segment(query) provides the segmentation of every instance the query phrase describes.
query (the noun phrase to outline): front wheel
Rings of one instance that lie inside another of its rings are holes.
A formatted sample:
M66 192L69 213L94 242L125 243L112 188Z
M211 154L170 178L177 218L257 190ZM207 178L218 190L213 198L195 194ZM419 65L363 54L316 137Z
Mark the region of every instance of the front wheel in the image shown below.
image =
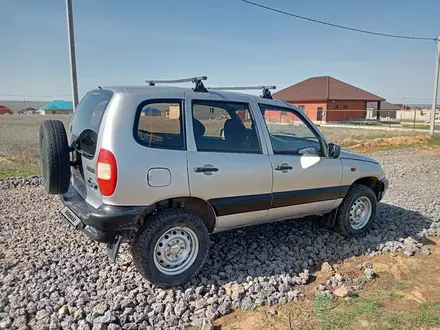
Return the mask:
M364 185L353 185L348 192L347 195L339 207L335 223L335 230L341 234L348 237L355 237L363 234L370 229L376 217L377 197L372 189Z
M147 221L144 226L138 233L134 241L131 249L133 260L138 271L153 284L164 287L170 287L179 285L185 283L195 275L202 267L209 253L209 234L205 225L201 219L195 215L182 209L169 209L157 214Z

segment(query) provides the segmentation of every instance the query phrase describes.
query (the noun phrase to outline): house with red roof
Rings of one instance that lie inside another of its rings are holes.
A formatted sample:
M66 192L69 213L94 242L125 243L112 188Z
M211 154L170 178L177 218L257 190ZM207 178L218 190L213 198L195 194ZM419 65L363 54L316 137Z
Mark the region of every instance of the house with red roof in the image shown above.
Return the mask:
M11 112L11 111L8 107L4 105L0 105L0 115L6 114L10 114Z
M281 100L296 105L305 112L307 116L314 121L321 121L325 122L336 121L344 121L366 119L366 114L367 104L373 102L377 104L376 109L381 109L381 104L385 99L369 92L329 76L324 76L320 77L313 77L300 82L277 92L273 94L273 98ZM287 112L281 116L286 116L286 118L276 118L282 122L288 122L294 120L294 118L287 118L293 114ZM272 114L267 110L264 115L269 118Z

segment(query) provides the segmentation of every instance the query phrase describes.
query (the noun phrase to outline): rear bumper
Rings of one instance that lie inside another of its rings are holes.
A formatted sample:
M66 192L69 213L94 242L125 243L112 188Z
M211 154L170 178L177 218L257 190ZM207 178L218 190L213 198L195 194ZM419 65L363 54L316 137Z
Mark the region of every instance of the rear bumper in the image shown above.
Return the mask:
M389 180L386 178L382 178L384 179L380 180L379 187L378 197L378 201L382 200L385 194L385 193L389 186Z
M143 206L115 206L104 204L96 209L89 205L76 191L71 184L69 190L60 196L63 204L69 208L81 221L75 228L82 231L93 240L104 243L112 243L116 235L121 235L125 237L130 233L137 229L139 218L147 208Z

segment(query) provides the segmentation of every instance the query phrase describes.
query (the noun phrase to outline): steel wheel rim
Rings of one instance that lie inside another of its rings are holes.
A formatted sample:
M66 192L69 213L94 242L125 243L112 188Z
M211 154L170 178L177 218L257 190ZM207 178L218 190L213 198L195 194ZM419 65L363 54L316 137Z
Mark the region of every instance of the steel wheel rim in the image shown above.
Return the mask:
M199 248L199 244L198 237L192 229L185 227L174 227L174 228L167 230L156 242L154 250L154 261L157 268L161 273L168 275L178 275L190 268L194 262L198 254Z
M369 198L364 196L361 196L353 203L350 209L349 218L350 224L352 228L358 230L364 227L368 222L371 216L372 212L372 204Z

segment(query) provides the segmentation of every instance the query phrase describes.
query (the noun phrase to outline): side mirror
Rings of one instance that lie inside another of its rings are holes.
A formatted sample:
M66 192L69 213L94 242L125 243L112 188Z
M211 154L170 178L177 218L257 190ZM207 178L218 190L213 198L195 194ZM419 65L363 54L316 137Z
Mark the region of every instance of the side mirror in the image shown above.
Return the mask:
M222 128L220 131L220 137L223 139L225 139L224 129Z
M329 158L337 158L339 157L341 152L341 148L340 146L336 144L330 143L328 146L328 150L327 154Z

